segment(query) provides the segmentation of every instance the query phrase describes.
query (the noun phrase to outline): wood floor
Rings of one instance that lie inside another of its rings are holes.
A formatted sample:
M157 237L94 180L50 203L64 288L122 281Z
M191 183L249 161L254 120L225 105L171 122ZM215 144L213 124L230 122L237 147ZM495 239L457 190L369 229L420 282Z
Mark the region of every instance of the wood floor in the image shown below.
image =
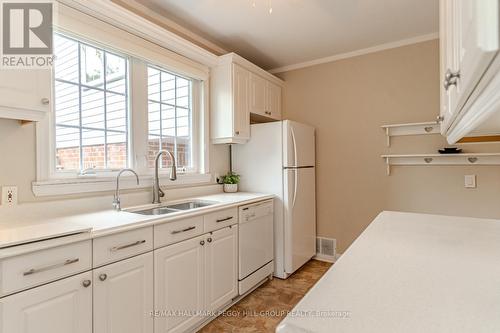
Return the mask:
M274 278L272 281L268 281L206 326L199 332L204 333L257 333L274 332L276 327L279 323L286 315L286 311L291 310L306 293L330 267L331 264L315 260L311 260L286 280Z

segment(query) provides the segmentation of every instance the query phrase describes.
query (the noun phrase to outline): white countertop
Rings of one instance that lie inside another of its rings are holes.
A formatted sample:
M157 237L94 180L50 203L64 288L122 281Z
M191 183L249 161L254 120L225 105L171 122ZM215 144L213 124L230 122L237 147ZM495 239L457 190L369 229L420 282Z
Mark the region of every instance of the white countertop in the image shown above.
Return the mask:
M233 206L238 206L272 198L275 196L264 194L240 192L236 193L224 193L187 198L170 202L166 201L162 205L193 200L213 201L218 203L205 207L161 216L146 216L125 211L129 207L124 207L124 211L118 212L111 209L95 212L59 215L49 211L42 215L29 213L30 204L26 204L24 212L13 218L9 217L8 221L0 221L0 249L7 247L45 239L78 233L88 233L90 238L101 236L145 226L160 223L165 223L187 217L206 213Z
M382 333L443 332L457 333L462 332L500 332L500 220L496 220L391 212L382 212L369 226L323 277L298 304L276 330L280 333L310 332L347 333L378 332ZM313 316L309 311L330 311L328 316Z

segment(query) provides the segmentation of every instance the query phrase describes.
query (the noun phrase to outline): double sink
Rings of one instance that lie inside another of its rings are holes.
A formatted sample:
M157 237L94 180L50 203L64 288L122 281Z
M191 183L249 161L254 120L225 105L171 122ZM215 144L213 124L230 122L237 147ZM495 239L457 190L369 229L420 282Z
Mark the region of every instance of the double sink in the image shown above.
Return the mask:
M132 213L144 215L164 215L181 212L182 211L187 211L199 208L210 206L215 204L218 202L207 201L196 200L180 203L163 206L150 208L136 211L132 211Z

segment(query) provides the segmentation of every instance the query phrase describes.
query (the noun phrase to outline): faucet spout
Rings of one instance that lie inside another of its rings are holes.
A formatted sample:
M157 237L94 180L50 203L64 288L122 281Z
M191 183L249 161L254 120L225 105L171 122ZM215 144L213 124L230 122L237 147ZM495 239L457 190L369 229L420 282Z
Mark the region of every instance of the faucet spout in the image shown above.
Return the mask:
M119 187L119 183L121 175L125 172L130 172L134 174L136 178L137 184L138 186L139 184L139 177L137 173L134 170L126 168L119 171L119 172L116 179L116 186L113 203L113 207L114 207L116 211L121 211L121 203L119 193L120 189Z
M177 179L176 166L176 161L174 155L170 151L164 150L160 150L157 154L155 158L155 167L153 183L153 198L152 203L157 204L161 203L161 198L165 196L164 192L161 189L159 183L159 165L160 157L164 154L168 154L172 162L172 165L170 171L170 180L173 181Z

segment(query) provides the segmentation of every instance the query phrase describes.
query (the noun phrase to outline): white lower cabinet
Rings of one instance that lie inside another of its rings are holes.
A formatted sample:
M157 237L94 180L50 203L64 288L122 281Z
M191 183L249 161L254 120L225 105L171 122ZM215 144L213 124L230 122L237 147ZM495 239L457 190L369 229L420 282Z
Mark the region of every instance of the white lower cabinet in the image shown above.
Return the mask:
M208 245L205 250L206 274L206 306L208 311L214 311L226 304L238 293L238 225L216 231L207 236Z
M0 308L1 314L0 333L92 333L92 272L87 272L78 275L45 285L0 299Z
M93 314L94 322L94 333L153 333L153 318L152 313L154 304L153 297L153 252L138 256L93 270L94 290Z
M185 332L202 322L209 311L213 311L230 302L237 294L237 234L238 226L234 225L229 227L169 246L155 250L155 310L157 311L155 321L155 333Z
M159 249L155 251L155 311L157 311L155 321L155 333L166 332L183 332L201 320L201 312L204 308L204 253L205 235L201 236Z

